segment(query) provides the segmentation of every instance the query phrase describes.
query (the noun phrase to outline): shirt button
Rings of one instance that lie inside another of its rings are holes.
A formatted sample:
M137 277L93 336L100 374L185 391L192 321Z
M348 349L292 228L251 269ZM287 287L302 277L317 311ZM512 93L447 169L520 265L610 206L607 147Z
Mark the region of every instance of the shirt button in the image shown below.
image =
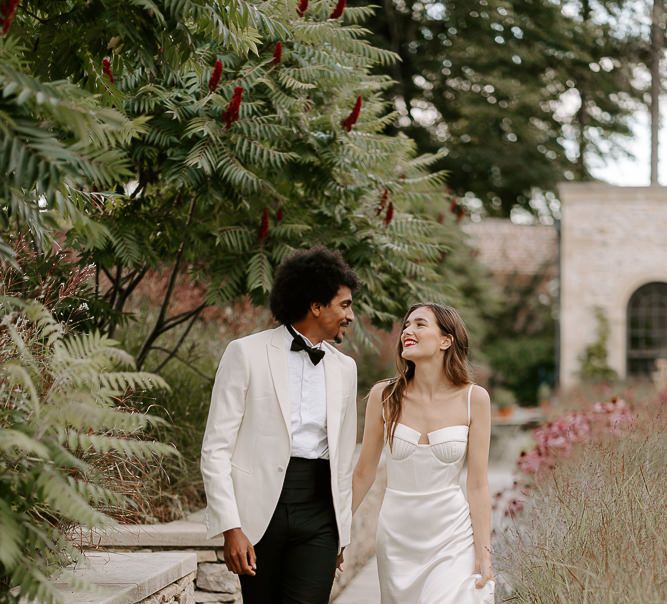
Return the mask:
M279 470L277 471L282 473L284 471L284 467L280 466L277 469Z

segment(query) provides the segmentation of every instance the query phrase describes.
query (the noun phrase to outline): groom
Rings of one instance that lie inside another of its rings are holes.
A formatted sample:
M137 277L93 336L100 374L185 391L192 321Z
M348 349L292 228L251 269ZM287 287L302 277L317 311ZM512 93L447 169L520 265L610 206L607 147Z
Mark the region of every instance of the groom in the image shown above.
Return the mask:
M224 557L229 569L240 575L244 604L327 604L337 564L342 563L342 551L350 538L352 462L356 439L356 362L326 342L332 340L340 344L353 318L352 295L359 281L340 254L319 247L297 252L285 260L277 270L270 300L271 312L282 325L228 343L217 372L202 449L201 466L207 498L208 537L224 534Z

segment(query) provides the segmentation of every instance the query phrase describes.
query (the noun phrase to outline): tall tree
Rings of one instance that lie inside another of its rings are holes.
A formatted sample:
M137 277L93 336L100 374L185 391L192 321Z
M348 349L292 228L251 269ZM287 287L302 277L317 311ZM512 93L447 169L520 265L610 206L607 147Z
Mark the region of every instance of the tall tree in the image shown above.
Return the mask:
M553 191L561 179L589 177L589 158L623 150L623 141L617 138L629 135L628 120L640 92L634 88L632 73L640 37L618 25L615 17L630 2L601 2L589 10L588 3L554 2L550 0L477 0L461 2L457 0L387 0L377 22L375 43L398 52L402 60L394 69L396 105L401 114L398 128L413 136L423 150L445 149L447 155L439 165L451 171L449 183L457 195L473 194L482 200L489 214L508 215L515 204L530 209L534 189Z
M650 122L651 126L650 183L658 186L659 146L659 134L661 121L660 104L660 99L662 92L661 64L663 60L665 36L665 11L664 0L654 0L652 8L651 31L651 57L650 61L651 77L650 106L651 117Z

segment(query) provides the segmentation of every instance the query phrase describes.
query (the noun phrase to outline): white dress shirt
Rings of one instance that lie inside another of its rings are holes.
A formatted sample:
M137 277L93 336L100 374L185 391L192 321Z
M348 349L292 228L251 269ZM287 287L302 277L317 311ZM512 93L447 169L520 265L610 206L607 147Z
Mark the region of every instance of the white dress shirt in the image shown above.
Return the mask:
M293 337L285 327L285 340L288 354L289 392L291 411L291 421L292 445L291 456L309 459L329 459L327 432L326 385L325 381L324 360L314 365L305 351L290 351ZM306 337L295 329L309 346L314 346ZM315 348L319 348L323 345L319 343Z

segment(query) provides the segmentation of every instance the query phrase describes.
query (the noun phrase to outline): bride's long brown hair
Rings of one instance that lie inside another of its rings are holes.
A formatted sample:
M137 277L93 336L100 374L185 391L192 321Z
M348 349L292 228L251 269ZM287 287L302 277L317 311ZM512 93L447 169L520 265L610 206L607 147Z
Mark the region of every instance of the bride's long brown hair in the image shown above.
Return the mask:
M437 323L442 333L452 338L452 345L444 352L443 369L446 378L455 386L462 386L471 383L471 371L468 359L468 334L464 323L460 315L454 308L434 303L419 303L410 307L403 319L401 326L401 333L410 314L419 308L428 308L433 312ZM402 356L403 347L401 338L399 333L396 358L397 375L389 381L382 391L382 400L383 412L387 427L386 438L389 445L393 445L393 439L396 426L401 415L403 395L408 384L413 378L415 373L415 362L405 360Z

